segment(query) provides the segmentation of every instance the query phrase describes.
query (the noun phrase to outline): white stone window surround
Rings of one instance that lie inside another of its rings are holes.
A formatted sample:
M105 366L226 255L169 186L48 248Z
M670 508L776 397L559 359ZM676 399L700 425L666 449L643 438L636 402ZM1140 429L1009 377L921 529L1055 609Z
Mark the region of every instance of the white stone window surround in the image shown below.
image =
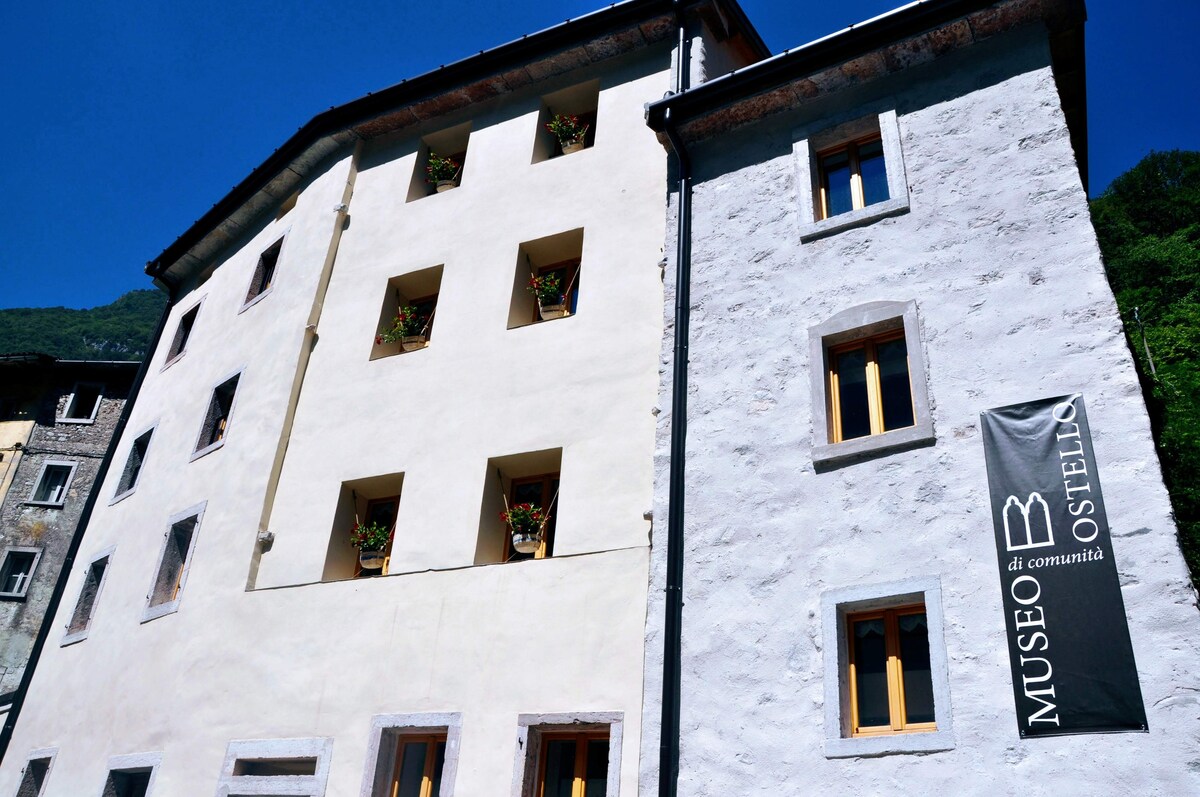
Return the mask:
M73 482L75 473L79 463L74 461L49 459L44 461L30 493L25 502L29 505L51 508L62 508L65 504L69 490ZM70 469L60 494L60 500L54 501L43 501L35 498L40 490L43 480L46 476L47 470L52 467L60 468L64 467Z
M57 754L58 748L42 748L33 750L28 754L26 764L21 773L21 778L17 793L18 797L26 797L27 793L31 797L41 797L47 793L46 785L49 780ZM34 761L46 761L46 770L40 788L35 792L24 791L26 784L26 774Z
M901 450L931 443L936 439L929 400L926 369L916 302L875 301L846 309L810 329L810 383L813 417L812 458L815 466L831 465L895 450ZM909 372L914 410L914 425L836 443L829 442L832 436L831 421L832 404L829 392L829 347L903 328L909 360Z
M88 561L84 574L84 578L71 615L65 626L67 630L60 642L60 646L65 647L82 641L87 638L102 592L112 565L112 558L115 552L116 546L112 545L93 555ZM101 560L107 560L104 569L93 596L85 627L79 631L73 632L69 631L74 617L88 587L88 580L95 564Z
M571 712L561 713L518 714L517 752L511 789L509 797L529 797L536 794L536 781L538 774L542 732L586 731L607 728L609 732L609 755L606 790L607 797L620 797L621 756L623 744L623 712Z
M153 581L146 598L146 605L140 622L144 623L177 611L185 590L186 582L194 557L194 553L201 528L207 501L204 501L170 517L164 533ZM157 583L159 579L173 534L175 525L190 518L195 520L178 580L178 588L173 599L155 605L151 605Z
M825 758L864 757L909 753L928 753L953 749L956 743L953 731L940 579L936 576L926 576L885 583L838 588L823 592L821 598L824 670ZM846 617L852 613L924 603L929 637L931 671L937 730L930 732L857 737L850 737L849 686L847 679L848 648Z
M190 307L179 314L179 320L176 321L175 330L170 347L167 351L165 360L160 368L160 372L164 371L182 358L187 350L187 346L195 329L195 324L199 318L201 308L207 297L207 293L198 299ZM179 339L181 332L180 326L184 318L194 311L195 316L189 329L187 337L180 343ZM178 345L178 351L172 352Z
M372 718L364 776L359 797L369 797L386 794L390 778L394 772L396 747L400 737L407 735L422 735L445 733L447 740L439 793L432 797L453 797L461 744L462 722L462 713L417 713L376 715Z
M107 793L108 782L114 773L129 773L149 771L150 775L145 797L152 797L154 793L154 786L160 764L164 755L160 752L151 752L116 756L109 758L108 769L108 776L97 797L104 797Z
M104 397L105 384L100 382L91 382L83 381L75 383L65 405L63 415L55 418L55 422L59 424L93 424ZM85 417L68 417L73 410L81 387L91 387L96 389L97 394L95 402L89 415Z
M255 261L255 267L251 275L250 281L247 287L246 299L238 311L239 315L258 303L273 291L279 272L279 266L282 262L287 245L287 241L292 227L288 226L282 232L272 236L270 244L261 251ZM255 285L261 278L262 257L277 245L279 249L275 257L271 283L268 287L257 294L252 295Z
M43 553L43 548L28 546L7 546L3 556L0 560L0 573L4 573L7 568L8 560L12 553L25 553L33 556L27 577L22 587L12 592L0 592L0 598L22 600L27 596L28 590Z
M209 398L205 405L205 415L197 439L197 445L202 440L208 428L209 422L209 413L216 396L216 392L230 381L236 378L238 382L234 387L231 403L225 419L226 424L225 429L220 439L204 447L196 448L189 458L189 462L199 459L223 447L229 436L229 431L243 384L242 379L246 366L242 366L219 380L209 392Z
M261 795L294 795L298 797L325 797L333 743L333 738L313 738L234 740L229 743L215 797ZM284 775L262 776L233 774L238 760L271 759L286 759L291 758L316 758L315 775Z
M153 437L159 423L158 418L133 437L128 449L126 450L125 463L120 472L115 493L109 503L110 506L120 502L134 493L137 488L146 463ZM130 458L133 454L138 441L147 436L146 449L142 455L137 475L127 489L123 491L119 490L125 478L126 473L131 466Z
M793 155L795 164L800 242L804 243L849 229L870 224L880 219L909 212L910 203L897 114L893 108L874 115L865 116L833 126L820 127L816 124L794 131ZM820 188L820 178L816 154L842 143L859 138L878 129L883 147L889 199L825 219L817 218L816 203Z

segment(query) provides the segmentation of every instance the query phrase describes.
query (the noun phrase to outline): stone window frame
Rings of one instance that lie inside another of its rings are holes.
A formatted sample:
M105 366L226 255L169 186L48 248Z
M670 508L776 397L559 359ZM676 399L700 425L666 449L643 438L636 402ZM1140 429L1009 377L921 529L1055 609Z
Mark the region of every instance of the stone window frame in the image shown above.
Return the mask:
M30 493L24 503L28 505L58 509L64 507L78 467L80 463L76 461L55 459L48 459L43 461ZM63 487L60 501L40 501L35 498L39 491L47 470L51 467L68 467L69 471Z
M279 271L279 266L283 259L286 243L291 231L290 227L272 237L272 242L260 252L248 286L245 299L238 311L239 315L258 303L272 292L276 284ZM257 293L254 292L261 279L264 268L264 257L273 250L276 250L271 271L271 280L268 286Z
M235 740L228 744L215 796L226 797L232 794L240 795L273 795L286 794L301 797L325 797L334 739L330 737L310 737L306 738ZM263 776L233 774L239 760L270 759L286 759L291 758L317 758L315 775L285 775Z
M110 571L116 546L112 545L96 553L89 559L86 567L78 596L66 625L66 632L59 643L62 648L82 641L88 637L94 615ZM91 600L86 623L81 630L73 632L70 629L79 610L88 586L95 564L102 560L106 560L104 569Z
M55 418L55 424L76 424L87 425L94 424L104 398L106 383L91 381L78 381L72 386L72 391L69 395L62 415ZM85 386L94 387L98 392L90 414L86 417L69 417L68 414L72 409L80 389Z
M865 226L881 219L906 213L911 209L898 117L894 108L875 114L866 115L832 126L812 127L794 132L793 157L795 163L800 242L805 243L850 229ZM819 218L816 210L820 181L818 154L845 143L860 139L875 132L879 134L883 146L889 196L888 200L824 219Z
M606 727L609 732L609 755L606 793L608 797L620 797L624 715L621 711L584 711L580 712L524 714L518 714L517 753L510 793L510 797L528 797L536 793L536 780L538 776L541 736L543 732L599 730Z
M953 730L952 712L940 577L925 575L892 582L836 588L824 591L821 596L823 648L825 758L838 758L938 752L955 749L956 742ZM929 637L936 731L850 737L850 717L848 671L849 657L846 622L847 616L863 612L924 603Z
M209 393L209 399L205 406L205 416L196 440L197 445L190 457L188 462L192 462L223 447L229 436L229 430L241 390L245 368L242 367L228 374L217 382ZM211 433L210 426L213 421L213 407L217 399L217 392L236 379L229 408L225 416L226 425L221 438L207 445L199 446L206 435Z
M135 436L126 452L125 464L120 472L114 494L109 503L110 506L117 504L134 493L139 485L141 476L144 471L147 456L159 421L156 420ZM132 464L132 457L135 447L143 437L147 437L145 452L142 454L137 476L125 490L121 491L121 485L125 482L127 474Z
M33 560L30 566L27 579L23 589L13 592L0 592L0 599L25 600L44 551L43 547L29 546L7 546L4 551L3 557L0 561L0 573L3 573L7 565L10 554L15 553L33 554Z
M164 532L153 580L146 598L146 605L140 622L144 623L172 613L176 612L182 599L194 557L194 553L201 528L207 501L202 502L173 515L168 519L166 531ZM157 604L152 603L157 585L161 577L169 544L176 524L194 518L195 522L191 534L187 550L182 563L174 598Z
M165 360L159 371L164 371L183 357L187 350L187 345L190 340L202 306L207 298L207 293L186 310L180 313L175 325L175 332L172 338L170 346L167 350ZM185 337L180 341L183 319L194 312L195 315Z
M388 782L395 768L395 749L401 737L407 735L423 735L444 733L446 737L446 752L443 764L439 794L432 797L453 797L461 747L462 714L457 712L417 713L383 714L373 716L369 733L366 761L359 797L369 797L386 793Z
M25 783L25 777L31 764L35 761L47 761L46 769L42 783L39 789L33 797L42 797L46 792L46 785L50 778L57 755L58 747L32 749L26 758L26 764L22 769L18 785L17 794L20 795Z
M154 794L154 788L157 775L163 756L163 752L151 752L114 756L109 759L107 776L98 796L103 797L108 793L108 787L113 774L124 773L138 773L146 771L150 771L150 777L145 794L149 797Z
M870 302L843 310L825 321L810 328L810 388L812 399L812 459L816 466L830 465L891 451L897 451L931 443L936 440L929 398L926 367L917 304L911 300L906 302L888 301ZM829 442L832 436L830 425L832 405L829 393L829 350L833 346L903 328L908 354L910 383L914 408L914 422L912 426L835 443Z

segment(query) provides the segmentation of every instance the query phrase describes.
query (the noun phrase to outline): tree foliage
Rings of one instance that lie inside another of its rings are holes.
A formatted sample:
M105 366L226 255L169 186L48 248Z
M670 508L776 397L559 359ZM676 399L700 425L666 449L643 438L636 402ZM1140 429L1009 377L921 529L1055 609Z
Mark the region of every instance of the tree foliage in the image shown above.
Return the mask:
M61 307L0 309L0 353L42 352L66 359L139 360L144 358L155 327L166 302L166 296L157 290L137 290L125 294L109 305L82 310Z
M1091 203L1091 211L1110 282L1118 302L1143 383L1156 441L1180 533L1180 542L1195 583L1200 582L1200 152L1153 152L1111 184L1104 194ZM1145 346L1135 318L1135 307L1145 330Z

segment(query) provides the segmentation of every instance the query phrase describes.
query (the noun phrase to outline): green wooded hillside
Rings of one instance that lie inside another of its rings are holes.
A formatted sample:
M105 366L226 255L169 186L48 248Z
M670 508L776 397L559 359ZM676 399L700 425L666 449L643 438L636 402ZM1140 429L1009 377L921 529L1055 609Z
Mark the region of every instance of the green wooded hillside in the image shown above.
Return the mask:
M0 354L33 351L42 352L66 359L139 360L144 357L156 324L166 303L166 295L156 290L137 290L123 295L111 304L84 310L69 309L64 307L0 309Z
M1091 210L1110 281L1120 309L1142 381L1166 483L1172 498L1183 550L1195 583L1200 582L1200 152L1153 152L1111 184L1104 194L1091 202ZM1135 307L1145 329L1145 346L1135 316Z

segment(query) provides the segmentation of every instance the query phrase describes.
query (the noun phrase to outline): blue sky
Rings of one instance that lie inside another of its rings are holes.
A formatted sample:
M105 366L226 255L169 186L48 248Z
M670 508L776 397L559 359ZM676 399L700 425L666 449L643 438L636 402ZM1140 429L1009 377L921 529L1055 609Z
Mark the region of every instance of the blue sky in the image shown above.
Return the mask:
M108 303L128 290L151 286L141 268L311 117L323 110L446 63L598 8L598 0L458 0L453 4L388 0L336 3L301 0L207 0L202 4L152 0L0 2L0 152L0 308L30 306L88 307ZM1200 149L1200 112L1195 101L1200 71L1195 45L1200 29L1200 4L1192 0L1090 0L1087 43L1091 186L1094 194L1152 149ZM898 0L842 0L836 4L787 0L742 0L742 5L775 53L896 7Z

